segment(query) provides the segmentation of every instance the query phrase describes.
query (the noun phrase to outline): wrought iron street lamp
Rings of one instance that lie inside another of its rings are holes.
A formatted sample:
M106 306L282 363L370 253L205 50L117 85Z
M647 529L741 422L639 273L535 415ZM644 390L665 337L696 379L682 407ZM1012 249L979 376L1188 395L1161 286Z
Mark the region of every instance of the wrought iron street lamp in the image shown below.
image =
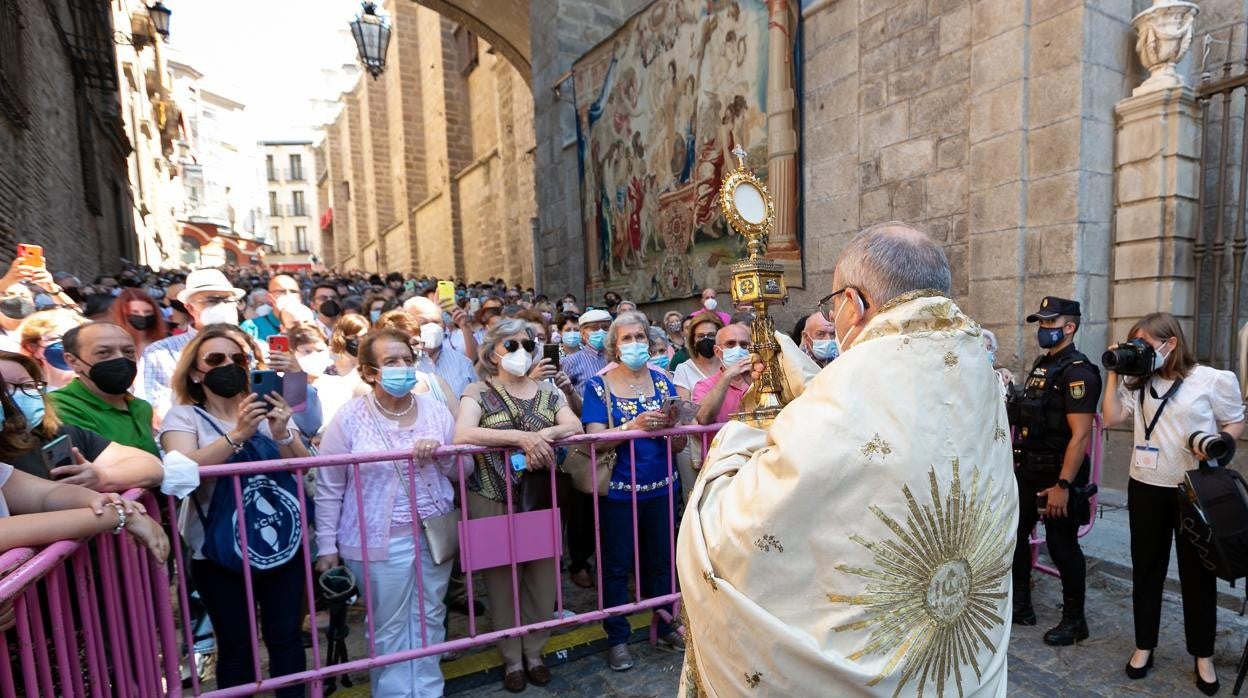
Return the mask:
M154 43L157 35L167 40L169 36L170 19L172 12L159 0L153 5L146 7L149 22L145 23L137 15L131 18L132 22L132 33L128 34L120 30L113 32L113 40L115 44L132 46L137 50L141 50L145 47Z
M359 56L366 70L376 79L384 70L386 53L390 37L391 28L386 19L378 14L376 4L367 0L361 4L363 12L350 23L351 30L356 43Z
M162 1L158 0L155 4L148 7L147 10L156 31L163 38L168 39L170 32L170 28L171 10L164 6Z

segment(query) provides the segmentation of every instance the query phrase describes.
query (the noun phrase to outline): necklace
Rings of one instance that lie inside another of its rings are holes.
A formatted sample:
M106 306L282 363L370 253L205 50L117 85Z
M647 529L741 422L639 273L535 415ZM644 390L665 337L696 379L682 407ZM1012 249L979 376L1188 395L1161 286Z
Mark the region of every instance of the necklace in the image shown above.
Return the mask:
M374 405L385 415L394 419L399 419L411 413L415 406L415 400L413 395L409 394L409 405L403 410L399 412L391 412L382 406L376 396L373 397Z

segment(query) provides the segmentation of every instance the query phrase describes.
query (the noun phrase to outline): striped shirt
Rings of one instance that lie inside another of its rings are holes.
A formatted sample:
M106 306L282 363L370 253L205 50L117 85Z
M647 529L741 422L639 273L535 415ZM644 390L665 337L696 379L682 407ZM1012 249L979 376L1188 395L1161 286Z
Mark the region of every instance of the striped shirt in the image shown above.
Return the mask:
M139 380L135 384L135 395L151 404L156 417L162 419L173 403L173 397L171 385L173 374L182 351L198 332L193 328L184 333L154 342L145 349L138 363Z
M582 393L587 382L609 364L602 352L594 350L591 346L585 346L579 351L561 362L561 367L572 382L576 393Z

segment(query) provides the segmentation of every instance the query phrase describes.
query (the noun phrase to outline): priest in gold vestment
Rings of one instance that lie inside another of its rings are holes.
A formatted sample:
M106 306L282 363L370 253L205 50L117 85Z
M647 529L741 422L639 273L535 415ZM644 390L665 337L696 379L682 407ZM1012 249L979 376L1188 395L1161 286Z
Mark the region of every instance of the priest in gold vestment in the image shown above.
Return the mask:
M950 300L950 270L942 249L922 233L895 222L866 229L849 244L836 267L833 292L821 306L835 326L842 355L803 385L798 348L781 335L785 376L795 397L766 432L734 421L717 435L690 498L679 535L677 561L688 631L682 696L1006 695L1011 599L1010 571L1018 507L1006 413L997 377L984 350L980 328Z

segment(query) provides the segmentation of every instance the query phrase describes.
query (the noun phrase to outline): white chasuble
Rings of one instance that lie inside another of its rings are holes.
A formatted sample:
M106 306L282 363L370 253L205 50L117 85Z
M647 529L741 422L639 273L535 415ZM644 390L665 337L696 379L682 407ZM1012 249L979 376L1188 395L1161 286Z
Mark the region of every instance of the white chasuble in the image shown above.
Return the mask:
M1007 420L998 379L982 345L981 330L948 299L933 292L913 292L885 305L846 352L816 375L765 431L730 422L716 437L691 495L678 538L677 564L690 639L682 680L682 696L1005 695L1011 599L1010 575L1018 506Z

